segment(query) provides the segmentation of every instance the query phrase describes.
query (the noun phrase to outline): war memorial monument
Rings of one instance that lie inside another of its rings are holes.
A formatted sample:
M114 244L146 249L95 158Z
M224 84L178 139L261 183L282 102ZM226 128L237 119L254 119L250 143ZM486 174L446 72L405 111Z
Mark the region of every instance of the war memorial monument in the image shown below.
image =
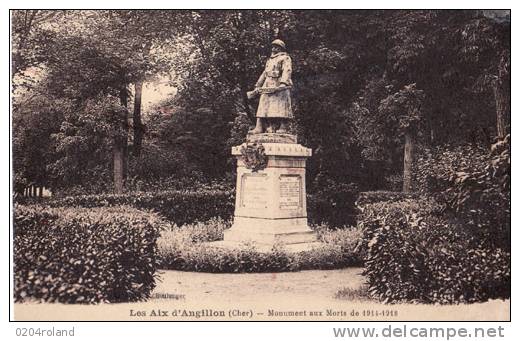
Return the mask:
M224 233L224 240L213 244L225 247L238 247L245 243L252 243L261 251L270 251L274 245L278 245L291 252L305 251L320 245L314 232L309 228L307 218L305 175L306 171L306 159L312 156L312 150L297 143L297 136L289 132L290 123L293 118L291 105L292 71L291 58L285 51L285 43L279 39L272 41L272 53L266 63L265 68L257 82L253 91L248 92L249 99L260 95L256 119L256 126L247 135L246 142L232 148L232 153L237 159L236 201L233 226Z

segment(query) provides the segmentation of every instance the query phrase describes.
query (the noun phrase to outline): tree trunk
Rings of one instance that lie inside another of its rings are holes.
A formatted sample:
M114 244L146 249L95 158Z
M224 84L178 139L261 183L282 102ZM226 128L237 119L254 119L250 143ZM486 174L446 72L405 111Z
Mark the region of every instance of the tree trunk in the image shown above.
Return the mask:
M38 189L38 195L40 198L43 197L43 186L39 186Z
M129 152L128 147L129 121L128 123L128 113L129 112L125 111L123 122L122 121L124 134L121 142L123 154L123 186L125 186L126 180L128 176ZM127 104L125 104L125 107L127 107Z
M414 145L415 143L412 131L406 131L405 134L404 160L403 181L403 192L412 192L412 170L414 158Z
M123 164L124 162L123 149L119 140L121 139L115 138L114 143L113 154L114 188L114 192L118 194L122 193L124 189L124 169Z
M143 137L144 135L144 127L142 123L141 116L142 91L143 84L142 80L135 83L134 113L133 111L133 128L134 132L133 145L133 155L137 157L140 155Z
M114 192L119 194L124 191L126 175L127 175L127 161L128 139L127 141L128 127L127 116L125 111L124 117L120 117L120 123L122 126L123 136L115 135L113 145L113 168ZM120 97L121 105L126 108L128 103L128 95L125 87L120 90Z
M510 65L508 53L504 53L501 58L498 68L498 75L494 89L496 108L496 113L497 135L500 139L504 138L508 133L510 127L509 123L511 111L510 100Z

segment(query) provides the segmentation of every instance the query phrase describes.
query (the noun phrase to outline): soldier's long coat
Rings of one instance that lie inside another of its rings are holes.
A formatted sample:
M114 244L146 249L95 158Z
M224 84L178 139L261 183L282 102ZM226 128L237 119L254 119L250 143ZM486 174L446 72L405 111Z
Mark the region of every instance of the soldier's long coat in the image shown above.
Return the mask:
M275 88L283 84L288 86L292 86L291 74L292 72L292 64L290 56L284 52L280 52L270 56L266 63L264 71L256 83L256 88ZM265 118L293 118L291 103L290 88L285 90L277 91L273 93L265 93L261 94L256 117Z

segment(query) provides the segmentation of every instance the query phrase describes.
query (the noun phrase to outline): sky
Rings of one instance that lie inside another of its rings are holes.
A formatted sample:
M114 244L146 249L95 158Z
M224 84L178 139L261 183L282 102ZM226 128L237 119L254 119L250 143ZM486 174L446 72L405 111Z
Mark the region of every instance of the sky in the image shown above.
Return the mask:
M155 82L145 83L143 87L142 96L142 109L145 113L149 109L161 102L163 100L173 96L176 94L176 88L168 84L168 80L169 79L165 78Z

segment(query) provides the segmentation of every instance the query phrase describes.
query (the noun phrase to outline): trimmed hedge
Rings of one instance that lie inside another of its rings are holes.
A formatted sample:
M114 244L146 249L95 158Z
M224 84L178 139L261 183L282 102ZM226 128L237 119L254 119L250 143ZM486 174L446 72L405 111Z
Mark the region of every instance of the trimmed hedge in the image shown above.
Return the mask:
M206 221L214 217L220 217L226 219L232 217L234 210L234 192L221 190L201 190L197 191L172 191L150 192L132 192L121 194L107 194L93 195L73 196L58 198L51 198L45 203L53 207L82 207L86 208L99 207L108 207L126 205L145 210L152 210L172 222L178 225L182 225L192 223L198 221Z
M159 256L161 260L161 268L177 270L219 273L258 272L273 272L294 271L314 269L330 269L350 266L361 265L361 258L356 248L361 238L361 231L354 229L333 231L322 226L317 229L319 238L325 243L323 247L308 251L295 254L285 251L282 246L276 246L269 252L260 252L251 244L245 244L239 249L223 249L204 243L222 239L224 230L230 227L229 223L219 219L213 219L207 222L188 225L163 232L159 240Z
M188 190L174 190L154 192L130 192L122 194L114 194L84 195L61 197L52 197L47 199L18 197L17 202L23 204L30 204L43 203L52 207L82 207L86 208L99 207L108 207L124 205L132 206L138 209L153 210L171 222L181 226L181 225L207 221L215 216L226 220L233 217L235 202L235 189L229 190L221 186L214 189ZM358 194L357 190L350 185L338 186L337 190L326 190L316 193L307 195L307 201L309 221L314 224L320 224L325 223L332 227L341 227L355 224L356 211L354 203Z
M355 202L359 192L357 185L352 183L348 184L338 183L332 181L328 181L318 187L319 191L307 194L307 205L309 221L312 224L326 224L331 227L338 228L355 225L356 221L356 211Z
M30 300L70 303L123 302L144 300L149 297L151 291L155 286L155 273L158 264L157 253L157 240L163 221L155 215L128 207L98 208L87 209L75 208L51 208L37 205L31 206L16 205L14 211L14 289L15 301L20 302Z
M363 243L367 251L364 274L368 280L370 294L385 302L395 302L406 301L430 303L448 303L484 301L488 299L510 297L510 253L503 249L491 247L482 242L461 226L447 220L442 214L442 207L433 201L424 199L420 200L405 199L392 202L379 202L365 205L359 219L359 227L363 229Z

